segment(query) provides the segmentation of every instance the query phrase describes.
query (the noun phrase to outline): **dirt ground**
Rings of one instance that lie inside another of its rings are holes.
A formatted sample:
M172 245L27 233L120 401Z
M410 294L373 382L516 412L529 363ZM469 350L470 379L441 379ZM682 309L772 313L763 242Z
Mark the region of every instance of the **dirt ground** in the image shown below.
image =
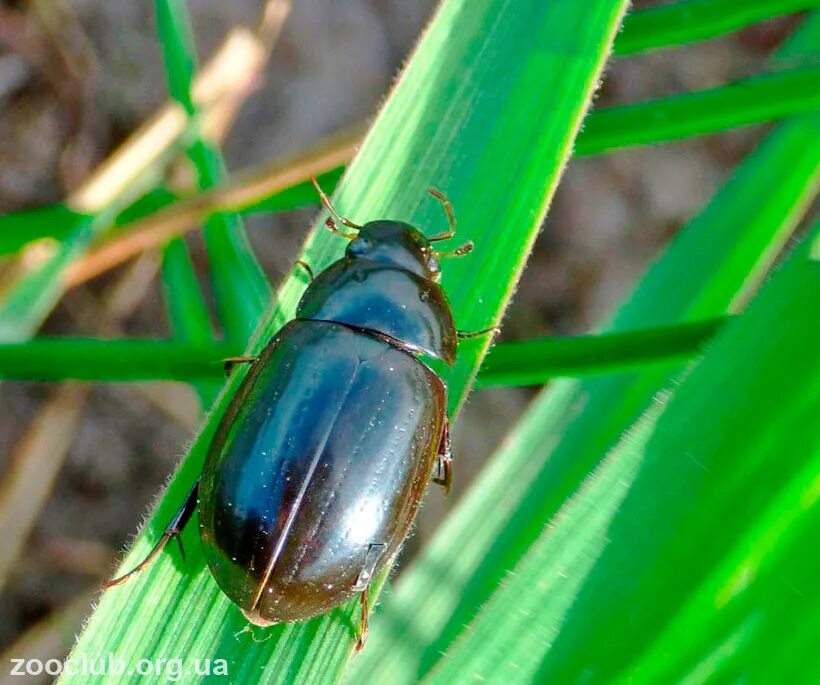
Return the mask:
M165 100L165 92L150 2L63 0L0 5L0 212L58 201ZM759 127L701 139L572 162L503 326L503 339L584 332L605 318L663 244L705 202L764 130ZM0 592L0 650L11 647L30 627L91 589L112 570L116 554L132 534L190 438L197 410L192 393L179 386L136 387L115 383L90 388L57 483ZM322 136L372 116L432 9L430 0L299 0L286 24L262 83L244 107L224 147L231 170L300 150ZM761 71L767 54L794 22L776 21L698 46L614 61L596 103L607 106L712 86ZM407 554L425 539L535 392L522 389L475 392L454 430L458 481L452 499L446 503L437 491L429 496ZM0 477L5 477L21 437L57 387L8 381L0 390ZM248 223L254 245L272 283L290 266L313 211L299 211L286 215L255 217ZM247 0L190 0L200 55L208 56L232 25L255 22L260 3ZM44 327L49 334L89 334L98 306L96 298L113 279L107 275L66 298ZM129 336L167 334L159 287L154 283L137 312L124 323ZM157 406L157 394L177 407L176 418ZM76 613L60 630L69 645ZM46 8L59 7L58 21Z

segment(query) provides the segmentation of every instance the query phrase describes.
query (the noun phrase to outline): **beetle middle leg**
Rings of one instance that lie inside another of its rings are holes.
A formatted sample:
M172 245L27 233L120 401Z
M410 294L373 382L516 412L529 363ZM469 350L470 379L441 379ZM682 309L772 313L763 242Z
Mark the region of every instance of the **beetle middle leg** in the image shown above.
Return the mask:
M500 330L500 326L492 326L476 331L463 331L459 330L456 332L457 338L461 340L477 338L491 333L495 334Z
M449 429L449 422L445 419L437 457L434 467L432 481L443 487L445 496L449 494L452 484L453 477L452 454L451 443Z
M431 243L439 241L445 241L454 237L456 233L456 219L452 204L445 194L438 190L432 187L427 190L432 196L440 202L445 212L449 226L448 230L442 233L429 237L428 240ZM468 241L459 247L448 251L442 251L434 250L435 255L440 258L443 257L456 257L465 255L471 252L474 247L473 241Z
M433 242L447 240L455 236L456 230L456 219L452 204L445 194L438 190L432 187L427 190L434 198L440 202L445 212L448 221L449 227L448 231L428 238L429 242Z
M300 260L296 260L295 264L302 268L308 276L309 284L312 284L315 279L315 275L312 269L306 261Z
M242 355L240 356L228 357L223 360L224 371L226 376L229 375L237 364L251 364L257 361L258 357L251 355Z
M356 590L361 590L360 598L361 608L360 628L357 636L356 647L357 652L362 650L366 640L369 627L369 611L368 596L369 588L379 561L387 545L384 543L371 543L368 548L363 564L353 589Z
M184 560L184 549L181 542L180 535L191 518L197 506L199 481L196 482L180 508L169 523L159 540L143 561L129 571L122 575L104 582L102 586L106 589L125 583L150 565L158 556L168 542L175 538L179 545L181 554Z
M361 651L365 645L369 629L369 604L368 600L369 586L360 593L361 617L359 632L357 637L355 649L357 653Z

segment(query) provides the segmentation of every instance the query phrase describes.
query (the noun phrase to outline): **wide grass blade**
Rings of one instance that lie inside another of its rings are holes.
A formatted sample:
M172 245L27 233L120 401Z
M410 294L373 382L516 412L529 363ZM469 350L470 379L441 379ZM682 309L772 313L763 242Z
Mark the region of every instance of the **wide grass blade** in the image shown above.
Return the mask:
M745 314L729 324L714 341L705 357L675 390L670 401L660 394L654 405L546 527L475 620L424 682L448 684L467 672L485 682L611 682L652 640L758 519L774 503L793 516L805 515L805 495L812 497L820 458L820 435L813 420L820 411L820 357L814 352L820 327L814 313L820 310L820 263L810 261L806 250L798 250L786 267L777 272ZM741 565L731 577L747 579L714 599L722 604L745 592L757 569ZM766 588L773 601L796 590L782 586ZM777 501L782 490L792 491L788 502ZM715 612L714 607L700 617L707 624ZM806 579L799 591L808 591L815 579Z
M602 378L555 382L533 403L498 452L384 601L374 625L370 648L355 663L350 682L372 677L377 682L413 683L431 669L538 536L543 526L554 516L670 380L669 369L657 369ZM810 117L784 123L772 132L742 164L702 213L685 226L651 268L605 330L613 333L718 317L739 309L788 239L817 192L820 181L820 120ZM799 33L803 54L818 49L814 30ZM787 49L800 52L792 42Z
M434 234L444 226L443 212L425 190L432 184L450 195L461 223L457 240L474 239L476 247L468 259L446 261L442 278L460 328L477 330L497 322L511 294L596 85L626 2L611 0L567 0L560 2L488 0L449 0L442 5L342 183L336 206L355 220L385 217L406 219ZM127 661L168 654L227 659L231 678L238 682L334 682L351 653L359 607L348 606L312 621L268 628L260 645L252 633L236 634L248 626L237 609L221 594L203 564L193 524L186 534L189 562L184 568L170 551L136 581L104 594L73 655L112 653ZM199 472L209 440L240 379L239 372L232 377L162 501L123 565L128 567L145 554ZM446 373L453 408L463 399L489 339L462 344L457 365ZM255 352L291 314L304 285L303 275L293 275L279 293L279 307L262 322L250 349ZM303 254L316 271L340 255L345 241L321 229L320 220ZM515 179L515 194L500 188L498 178ZM94 681L64 673L62 683ZM185 674L179 682L196 682L199 677Z

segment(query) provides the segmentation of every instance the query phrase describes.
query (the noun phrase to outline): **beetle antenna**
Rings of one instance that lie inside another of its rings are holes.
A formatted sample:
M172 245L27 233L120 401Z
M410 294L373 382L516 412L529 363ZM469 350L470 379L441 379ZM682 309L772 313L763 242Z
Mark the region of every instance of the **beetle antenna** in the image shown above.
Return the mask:
M332 217L325 222L326 227L332 231L348 238L356 238L355 234L345 233L339 230L334 219L343 225L357 230L362 228L362 226L341 215L335 208L330 199L320 186L316 177L312 176L310 179L320 198L321 202L327 210L331 213Z
M454 250L446 251L433 251L437 257L459 257L470 253L474 247L473 241L468 241Z
M428 238L428 242L433 242L447 240L455 236L456 230L456 219L452 204L445 194L435 188L432 187L427 190L431 195L441 203L448 220L449 230L443 233Z

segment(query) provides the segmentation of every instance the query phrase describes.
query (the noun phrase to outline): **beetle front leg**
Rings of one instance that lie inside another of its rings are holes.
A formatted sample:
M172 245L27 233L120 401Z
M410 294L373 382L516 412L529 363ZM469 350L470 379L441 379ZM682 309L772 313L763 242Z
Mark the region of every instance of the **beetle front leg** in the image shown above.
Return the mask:
M184 559L184 550L181 542L180 535L191 518L197 506L199 481L197 481L191 490L180 508L169 523L159 540L143 561L126 573L116 578L105 581L102 586L107 589L124 583L142 571L154 561L170 539L177 538L181 553Z
M434 467L432 481L443 487L445 496L449 494L451 488L453 476L452 456L452 452L449 428L449 421L445 419L437 457Z

